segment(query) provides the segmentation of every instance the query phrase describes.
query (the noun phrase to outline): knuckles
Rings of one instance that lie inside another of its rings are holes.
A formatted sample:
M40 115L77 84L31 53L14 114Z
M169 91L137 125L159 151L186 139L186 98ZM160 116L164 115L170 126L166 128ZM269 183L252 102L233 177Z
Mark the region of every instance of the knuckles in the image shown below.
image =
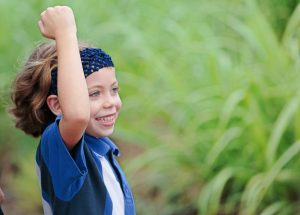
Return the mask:
M64 12L69 13L73 13L72 9L70 7L66 6L56 6L54 7L49 7L40 14L42 18L43 17L47 14Z

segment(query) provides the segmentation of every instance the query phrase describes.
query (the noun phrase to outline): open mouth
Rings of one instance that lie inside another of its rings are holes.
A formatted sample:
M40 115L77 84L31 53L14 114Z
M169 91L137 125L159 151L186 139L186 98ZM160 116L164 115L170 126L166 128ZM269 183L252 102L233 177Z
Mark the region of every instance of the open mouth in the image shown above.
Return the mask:
M105 126L110 126L114 125L115 121L116 114L112 114L104 116L100 117L97 117L96 120L97 121L102 125Z

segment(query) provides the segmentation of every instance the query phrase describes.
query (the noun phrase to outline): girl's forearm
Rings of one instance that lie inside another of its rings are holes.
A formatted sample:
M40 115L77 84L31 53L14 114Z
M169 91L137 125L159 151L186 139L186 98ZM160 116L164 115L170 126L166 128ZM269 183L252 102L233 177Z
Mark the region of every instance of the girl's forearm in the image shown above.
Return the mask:
M64 120L68 121L79 120L88 121L90 116L89 99L88 91L83 71L80 57L76 32L70 32L66 33L63 33L56 37L56 41L58 58L58 97Z

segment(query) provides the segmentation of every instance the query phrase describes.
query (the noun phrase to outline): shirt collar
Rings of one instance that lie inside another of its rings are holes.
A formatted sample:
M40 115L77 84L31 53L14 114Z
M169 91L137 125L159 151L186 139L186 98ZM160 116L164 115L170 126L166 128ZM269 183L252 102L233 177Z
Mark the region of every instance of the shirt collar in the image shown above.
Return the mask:
M105 137L97 138L86 133L84 133L84 139L88 144L89 147L98 154L102 156L106 155L108 152L109 151L111 150L115 156L120 156L120 151L118 147L107 137ZM62 116L60 113L56 118L56 122L60 120L61 120Z
M86 133L84 135L84 139L87 143L90 148L98 154L102 156L106 155L109 151L112 151L115 156L120 156L120 152L117 146L107 137L103 137L97 138Z

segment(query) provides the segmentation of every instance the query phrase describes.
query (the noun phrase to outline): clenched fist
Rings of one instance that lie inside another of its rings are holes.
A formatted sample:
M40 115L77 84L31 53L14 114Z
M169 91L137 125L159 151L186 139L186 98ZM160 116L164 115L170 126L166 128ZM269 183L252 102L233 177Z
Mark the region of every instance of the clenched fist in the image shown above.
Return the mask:
M72 9L66 6L56 6L54 7L50 7L41 13L41 17L38 23L41 34L45 37L51 39L58 39L56 38L67 34L76 34L77 31L76 26L74 15Z

